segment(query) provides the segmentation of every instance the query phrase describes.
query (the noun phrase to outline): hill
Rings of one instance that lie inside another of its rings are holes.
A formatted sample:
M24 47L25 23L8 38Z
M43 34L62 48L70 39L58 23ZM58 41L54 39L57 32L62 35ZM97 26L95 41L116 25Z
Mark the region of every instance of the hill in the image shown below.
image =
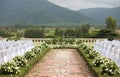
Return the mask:
M101 23L105 23L105 19L109 16L112 16L117 19L117 20L120 26L120 7L116 7L114 8L95 8L83 9L79 10L79 12L84 14L85 15L93 18Z
M96 22L95 20L89 17L75 11L70 10L66 8L61 7L50 2L46 0L0 0L0 25L6 25L23 24L38 24L36 25L43 24L61 24L62 22L62 24L66 23L64 24L77 23L81 24L88 23L92 23Z

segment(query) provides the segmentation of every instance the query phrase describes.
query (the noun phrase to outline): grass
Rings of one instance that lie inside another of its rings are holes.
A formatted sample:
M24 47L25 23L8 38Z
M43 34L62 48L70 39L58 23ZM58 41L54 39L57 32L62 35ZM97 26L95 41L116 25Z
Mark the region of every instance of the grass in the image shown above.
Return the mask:
M102 75L99 73L100 69L99 67L93 67L92 65L92 61L94 60L87 58L87 56L84 51L85 50L83 50L79 48L78 47L78 51L80 54L84 59L87 63L92 72L94 73L95 77L120 77L120 75L116 74L118 75L112 75L106 76Z
M49 48L46 49L40 52L40 54L38 54L37 53L36 58L29 60L28 59L28 64L27 62L28 66L21 67L20 70L21 72L19 74L13 75L6 75L0 74L0 77L25 77L25 76L31 69L37 62L38 64L38 61L42 59L45 54L51 49Z
M46 29L45 36L54 35L55 29L56 28L46 28L45 31Z
M51 30L45 33L45 37L52 36L54 36L54 32L56 32Z

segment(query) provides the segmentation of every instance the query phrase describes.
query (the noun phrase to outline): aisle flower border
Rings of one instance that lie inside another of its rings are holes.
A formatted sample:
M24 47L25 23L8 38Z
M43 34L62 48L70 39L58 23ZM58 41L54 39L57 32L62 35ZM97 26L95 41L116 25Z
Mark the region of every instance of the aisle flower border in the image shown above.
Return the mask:
M47 52L48 52L50 48L48 47L46 43L44 43L39 46L37 46L30 51L26 52L23 56L17 56L10 61L1 65L0 66L0 77L24 77L32 67L32 66L38 62L40 58L41 59L46 53Z
M45 55L46 52L50 50L48 49L63 48L72 48L77 49L80 54L81 55L83 56L85 60L88 64L88 65L94 73L95 75L95 77L119 77L120 75L120 70L119 68L114 62L107 58L99 54L100 53L96 51L92 48L94 47L89 47L80 40L75 41L71 43L72 42L68 40L66 43L66 39L65 41L56 41L58 42L47 41L40 46L38 46L34 48L30 51L25 53L25 55L21 57L22 56L19 56L15 57L12 61L5 63L0 66L0 77L4 77L4 74L7 77L17 77L15 76L20 77L26 76L24 75L27 74L27 73L38 60ZM34 61L31 64L27 65L28 61L29 63L30 61ZM23 74L21 74L21 70L23 71ZM23 69L24 67L24 70L21 69Z

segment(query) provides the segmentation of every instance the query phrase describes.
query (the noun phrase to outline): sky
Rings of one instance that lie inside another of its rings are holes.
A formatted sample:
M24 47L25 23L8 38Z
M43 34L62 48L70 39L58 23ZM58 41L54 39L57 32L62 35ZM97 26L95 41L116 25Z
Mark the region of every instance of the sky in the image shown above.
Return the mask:
M64 7L68 8L72 10L76 10L90 8L97 8L102 7L107 8L105 7L110 8L111 8L120 6L120 0L47 0L58 5Z

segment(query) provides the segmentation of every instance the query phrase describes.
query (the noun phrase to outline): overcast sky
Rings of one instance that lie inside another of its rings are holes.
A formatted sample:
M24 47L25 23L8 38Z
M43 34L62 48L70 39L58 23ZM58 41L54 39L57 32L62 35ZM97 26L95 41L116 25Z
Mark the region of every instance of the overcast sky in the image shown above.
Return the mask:
M109 8L116 7L120 6L120 0L47 0L50 1L54 3L63 7L64 7L68 8L72 10L76 10L88 8L102 7L108 7Z

